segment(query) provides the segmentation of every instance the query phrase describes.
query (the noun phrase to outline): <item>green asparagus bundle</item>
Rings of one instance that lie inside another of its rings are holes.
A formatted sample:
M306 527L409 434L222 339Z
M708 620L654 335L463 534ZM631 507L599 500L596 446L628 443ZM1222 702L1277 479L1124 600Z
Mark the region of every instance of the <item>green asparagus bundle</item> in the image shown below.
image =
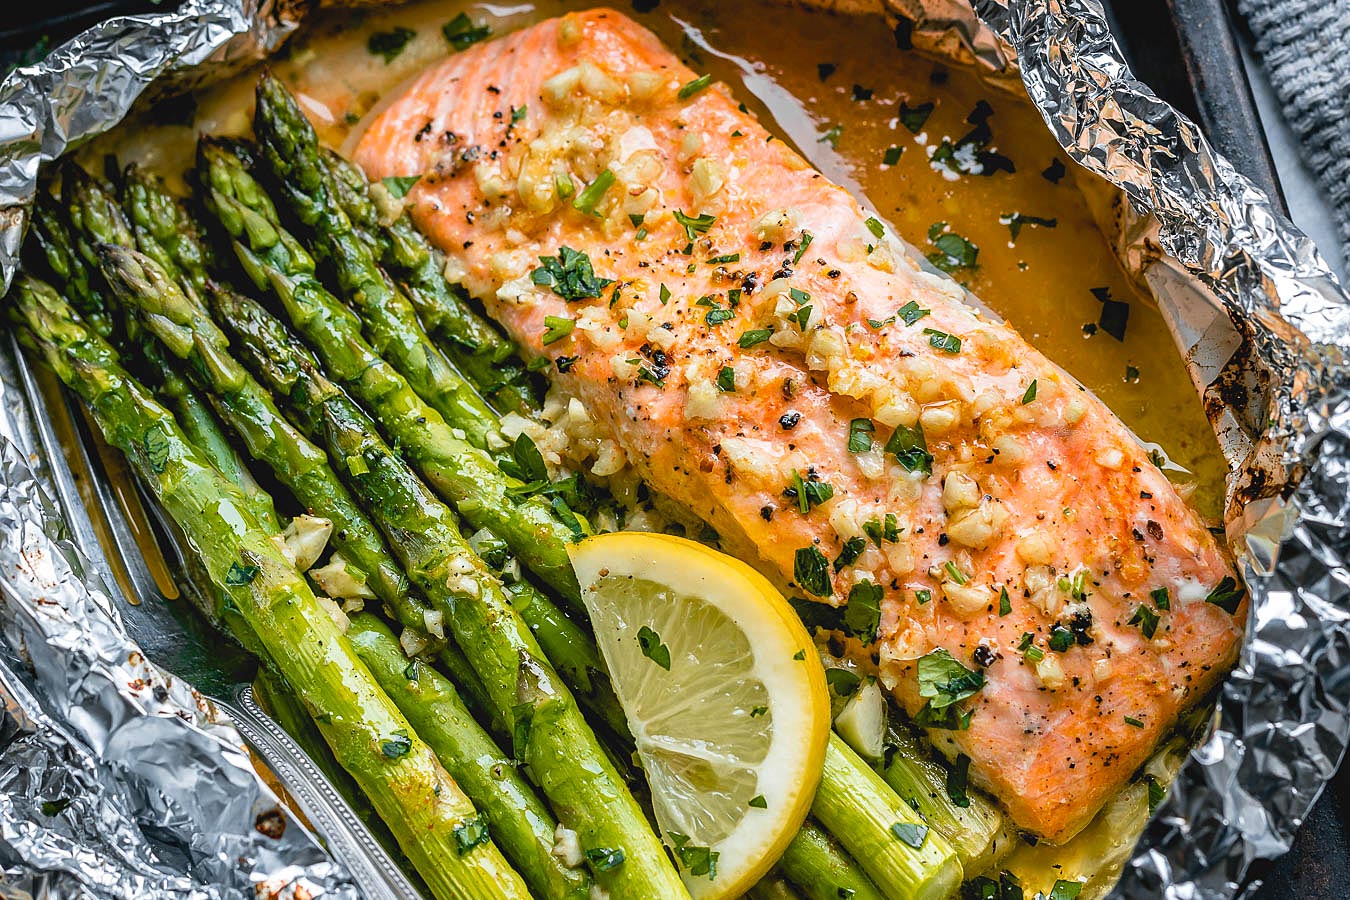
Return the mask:
M591 881L577 858L569 866L555 854L557 823L530 786L471 715L452 684L431 666L417 661L410 662L399 642L385 624L367 614L353 615L347 635L382 687L396 703L490 824L494 840L512 860L538 898L568 898L583 900L589 896Z
M425 630L428 608L410 592L406 578L386 548L377 529L353 499L330 466L326 454L296 430L274 404L272 397L229 353L228 341L204 311L193 305L157 263L136 251L105 245L101 249L102 267L112 291L171 354L184 361L187 376L209 395L219 415L240 438L251 457L266 464L306 509L331 521L336 560L310 574L330 596L382 600L401 622Z
M410 577L444 616L457 645L471 663L494 715L509 730L516 758L526 765L564 827L576 833L599 884L619 897L681 897L685 890L661 846L563 683L512 604L505 590L459 532L454 515L379 436L375 423L319 371L306 352L287 336L283 341L257 347L248 356L292 413L322 435L331 458L344 461L345 476L357 496L369 507ZM273 327L240 333L241 344L280 335Z
M405 290L421 320L432 333L445 339L444 352L487 400L501 410L526 413L538 404L530 391L529 375L515 357L516 346L478 313L451 286L445 276L446 259L415 227L405 211L389 224L384 224L364 171L332 150L321 149L322 160L335 201L348 217L356 231Z
M420 397L444 416L484 423L492 422L491 409L453 367L424 332L408 300L377 265L372 252L331 197L323 168L314 153L294 157L297 138L290 126L309 128L308 120L294 107L294 116L286 115L293 110L276 109L270 118L256 117L256 130L262 143L264 158L291 213L312 233L318 255L335 270L337 281L350 303L362 314L365 331L373 347L401 373ZM281 95L293 105L291 96L268 72L259 79L258 102L271 104ZM475 447L485 450L498 435L493 430L465 429L466 436Z
M521 482L502 478L492 458L460 436L469 430L451 427L440 413L424 401L405 378L362 337L362 321L324 288L315 276L313 259L280 224L275 207L246 167L250 153L237 144L203 140L199 145L198 168L208 209L232 238L234 250L247 274L259 288L273 293L297 330L320 357L327 371L373 412L435 490L454 505L474 529L485 528L509 543L522 564L564 597L580 597L564 546L574 533L559 521L550 505L539 497L520 497Z
M352 774L438 898L529 897L528 890L487 837L482 818L377 684L331 617L253 513L246 497L198 454L169 414L121 367L112 348L80 322L71 309L50 286L22 274L16 280L9 308L22 342L39 355L66 385L82 397L106 440L121 451L198 553L215 590L225 596L262 642L270 663L307 703L322 734L345 770Z

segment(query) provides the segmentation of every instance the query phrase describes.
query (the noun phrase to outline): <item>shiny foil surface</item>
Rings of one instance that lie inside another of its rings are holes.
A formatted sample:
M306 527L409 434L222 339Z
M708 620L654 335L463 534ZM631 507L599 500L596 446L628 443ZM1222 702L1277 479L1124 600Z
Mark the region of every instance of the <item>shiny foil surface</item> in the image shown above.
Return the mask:
M1350 528L1350 303L1313 244L1204 141L1198 129L1132 76L1094 0L885 0L903 41L978 66L996 81L1024 88L1069 156L1120 190L1113 235L1121 259L1159 300L1230 464L1225 515L1227 539L1245 568L1253 601L1248 643L1223 689L1214 727L1188 760L1125 870L1117 897L1220 898L1240 894L1251 862L1280 855L1340 760L1350 737ZM236 896L252 883L279 896L347 895L352 887L293 819L280 840L259 837L253 818L276 802L253 774L234 731L197 695L145 662L120 626L114 600L79 548L62 541L60 513L51 502L13 365L0 364L4 416L0 418L0 622L10 651L0 657L0 691L6 702L0 743L0 867L35 893L74 895L80 888L116 896ZM112 128L142 94L202 84L275 49L297 25L300 8L250 0L190 0L178 12L111 20L79 36L36 65L16 70L0 87L0 275L12 277L38 168L80 139Z

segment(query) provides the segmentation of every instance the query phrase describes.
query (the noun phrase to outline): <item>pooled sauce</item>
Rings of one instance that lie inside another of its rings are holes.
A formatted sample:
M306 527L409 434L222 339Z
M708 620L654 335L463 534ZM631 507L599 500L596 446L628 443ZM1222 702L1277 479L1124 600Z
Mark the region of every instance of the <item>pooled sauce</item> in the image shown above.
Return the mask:
M1205 516L1218 516L1225 468L1203 409L1159 312L1121 270L1077 183L1084 175L1061 154L1033 106L963 71L899 48L880 16L848 15L794 7L772 8L773 28L766 28L763 4L695 2L636 5L650 12L634 14L694 67L728 83L738 98L833 180L854 190L904 237L1101 398L1144 441L1157 444L1196 488L1193 501ZM269 65L293 87L325 143L342 148L383 95L459 45L494 34L592 3L466 4L453 0L431 0L389 10L323 11ZM91 161L111 151L124 163L138 159L164 174L177 175L189 167L197 133L247 134L256 72L246 72L187 101L162 104L148 123L120 129L84 152Z

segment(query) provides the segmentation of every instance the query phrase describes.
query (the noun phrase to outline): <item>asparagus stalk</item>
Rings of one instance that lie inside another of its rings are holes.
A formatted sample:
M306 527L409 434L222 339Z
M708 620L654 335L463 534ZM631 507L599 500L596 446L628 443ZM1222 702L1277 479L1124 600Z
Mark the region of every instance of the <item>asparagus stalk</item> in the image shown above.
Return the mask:
M832 789L818 791L811 811L815 818L838 839L884 894L921 900L947 898L956 891L962 880L962 868L951 845L904 801L836 735L831 733L822 782L829 781Z
M802 896L791 884L786 878L775 870L749 889L744 896L748 900L801 900Z
M39 191L33 207L32 239L48 270L63 287L72 304L93 331L106 339L113 335L113 326L95 282L94 274L81 256L75 251L73 238L63 216L60 204L47 192Z
M448 282L445 275L446 258L415 228L407 212L386 225L371 194L372 188L362 169L331 150L321 149L321 158L335 200L351 221L354 228L406 291L420 319L432 333L447 340L443 347L449 358L493 405L506 411L527 412L536 406L527 373L515 358L516 345L476 312Z
M590 709L598 711L608 723L623 723L623 716L604 673L604 668L594 641L545 596L523 581L507 585L510 602L538 639L546 655ZM303 375L301 363L318 368L315 358L294 340L288 329L253 300L232 292L214 291L210 294L219 322L229 328L236 341L236 351L250 369L265 381L276 397L288 398ZM306 409L293 403L286 404L296 424L314 440L323 440L323 427L315 409ZM497 559L498 569L505 568L505 543L492 534L490 525L473 538L481 556ZM463 503L460 508L467 518L491 522L476 503ZM365 415L345 394L331 399L332 403L350 407L353 415ZM501 477L496 468L485 464L474 476L482 479ZM396 437L401 432L391 427Z
M155 339L126 320L117 332L122 357L131 361L169 406L188 438L218 470L243 490L260 522L271 528L277 519L272 497L258 486L246 465L234 450L206 401L197 393L168 361ZM65 255L78 262L82 276L64 282L70 296L84 296L86 304L97 309L106 316L111 312L111 290L99 266L90 269L86 260L98 260L98 244L121 244L136 239L111 194L94 178L72 164L63 177L64 210L71 218L69 229L54 209L50 214L66 240ZM182 273L172 268L170 274L180 278Z
M490 457L458 434L436 410L423 401L405 378L362 338L360 320L314 278L314 262L280 223L273 204L245 168L247 152L237 146L205 140L199 146L199 170L205 180L204 190L207 207L231 236L236 254L255 285L276 295L295 328L318 353L327 371L369 408L437 492L453 504L474 528L485 528L507 542L524 565L566 599L574 599L573 612L579 609L579 589L564 547L573 535L541 496L519 497L520 481L503 477Z
M308 231L312 249L333 267L339 287L350 302L362 313L364 329L371 342L427 403L447 417L488 426L494 419L490 408L463 377L459 375L425 333L408 300L377 265L370 250L332 198L317 152L317 136L282 84L265 72L259 80L254 128L263 146L262 157L289 209ZM490 427L464 428L468 441L482 450L500 436Z
M784 855L778 867L807 900L837 900L844 897L853 900L885 900L884 896L833 838L819 828L812 820L808 819L793 842L793 852Z
M348 635L358 653L383 687L489 822L494 839L521 873L536 896L542 900L581 900L589 895L591 880L583 869L570 867L554 855L556 821L530 786L471 715L451 683L428 664L409 660L388 626L366 613L352 617Z
M22 338L86 404L108 443L119 448L199 554L214 589L225 595L263 643L271 664L307 703L322 734L344 768L353 775L438 898L529 897L528 890L490 841L477 843L483 821L392 702L380 690L340 629L254 516L244 495L201 457L164 409L120 366L110 346L82 324L51 286L20 274L10 307Z
M888 728L886 744L894 750L879 771L882 777L906 803L918 811L927 823L948 839L955 850L965 872L973 875L991 868L1000 852L1006 849L1007 842L999 839L1005 834L1003 814L988 798L976 792L969 792L967 806L959 806L950 797L947 788L947 770L943 765L930 757L910 730L892 723Z
M376 425L302 354L286 353L291 341L252 355L256 362L274 369L267 381L290 386L279 393L298 414L309 417L321 429L331 457L345 462L345 474L356 495L367 504L408 573L453 630L455 642L475 668L493 714L510 729L515 756L527 766L562 824L577 833L600 885L618 897L685 897L683 885L638 807L581 714L572 695L548 661L499 582L458 531L453 514L379 436Z
M197 222L156 176L134 165L127 168L123 176L122 205L136 239L136 247L176 277L180 284L200 297L206 289L209 270L213 263L212 246L203 239Z
M210 396L219 415L242 440L251 457L268 465L276 476L309 511L333 521L332 543L345 563L351 596L377 598L387 604L399 620L425 630L427 607L409 592L409 583L384 545L378 530L353 499L330 466L325 452L302 435L276 407L271 395L230 354L227 339L204 311L193 305L156 262L135 251L104 245L102 249L103 270L113 292L184 366L188 376Z

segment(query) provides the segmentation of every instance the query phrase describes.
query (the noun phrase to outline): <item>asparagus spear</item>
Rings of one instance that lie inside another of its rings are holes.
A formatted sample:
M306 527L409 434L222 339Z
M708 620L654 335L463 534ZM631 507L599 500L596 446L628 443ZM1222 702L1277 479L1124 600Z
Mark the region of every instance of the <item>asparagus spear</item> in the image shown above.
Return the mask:
M788 881L784 876L774 871L753 886L744 896L748 900L799 900L802 896Z
M807 900L837 900L844 897L854 900L884 900L884 896L833 838L808 819L793 842L792 852L784 855L778 867Z
M483 820L391 701L380 690L342 632L255 517L242 493L202 459L164 409L120 367L112 348L82 324L51 286L20 274L9 306L22 338L86 404L108 443L119 448L199 554L215 589L226 596L264 644L269 661L307 703L328 745L369 797L437 898L528 897L528 890L490 841L478 843Z
M136 239L136 247L174 275L180 283L200 297L206 289L208 272L214 262L211 245L203 240L198 224L183 205L168 190L159 178L133 164L123 174L122 205Z
M822 784L828 779L832 789L818 791L811 814L837 838L883 892L889 895L919 898L947 898L956 891L962 880L962 868L950 844L889 788L880 775L864 764L836 734L831 733Z
M445 259L414 226L408 213L401 213L392 223L385 225L371 193L372 187L361 169L332 150L321 149L321 158L335 201L347 215L354 228L387 269L403 285L421 321L433 333L446 339L444 350L450 359L494 406L509 411L526 412L538 404L530 389L528 372L514 359L515 345L472 308L448 282L445 275Z
M339 286L349 301L362 313L364 329L371 342L427 403L447 417L487 425L493 421L491 410L466 380L458 374L425 333L408 300L377 265L370 250L352 228L350 221L332 199L317 152L317 136L282 84L265 71L259 81L254 127L263 147L262 157L290 211L310 233L309 245L332 266ZM484 450L500 436L489 428L464 428L471 444Z
M385 547L378 530L353 499L333 471L323 450L301 435L277 409L270 394L230 354L227 340L205 312L193 305L156 262L135 251L104 245L101 249L103 268L112 291L184 366L187 376L209 394L219 414L243 441L251 457L266 464L306 508L333 521L332 542L343 561L355 596L367 596L385 601L399 620L425 630L427 608L409 592L407 580Z
M618 897L682 897L686 893L665 853L559 677L501 586L457 529L454 515L383 441L374 423L302 354L287 353L288 342L251 355L257 363L274 368L268 382L290 386L277 393L321 430L331 458L345 460L345 473L356 495L366 503L410 576L453 629L455 641L476 670L493 714L509 728L516 757L526 764L563 825L577 833L600 885Z
M524 581L507 585L511 603L542 645L546 655L590 708L599 711L608 723L624 721L605 674L595 642L547 598ZM227 327L236 340L235 351L278 398L289 398L302 375L301 361L318 368L313 356L296 342L287 329L256 302L236 293L217 290L209 294L219 321ZM490 525L473 538L478 553L488 559L495 559L498 570L506 568L505 543L492 534ZM288 401L287 406L296 424L314 440L322 440L322 424L314 411ZM491 523L491 519L472 502L460 505L467 518ZM501 475L490 465L470 473L480 480ZM350 407L354 415L364 415L349 398L341 394L330 402Z
M352 617L348 635L358 653L384 688L490 823L494 839L522 874L537 898L587 898L592 881L583 869L569 867L553 854L557 822L516 768L471 716L452 684L428 664L408 660L400 644L388 627L367 613Z
M168 360L154 338L125 320L117 331L120 352L163 397L189 439L219 471L243 489L260 521L270 528L277 518L271 495L260 489L242 460L233 449L206 401L192 389ZM65 239L63 254L80 266L80 276L63 281L69 295L83 297L87 306L96 307L106 318L110 312L111 291L99 266L89 267L88 260L98 260L97 244L119 244L133 240L133 230L120 212L112 195L95 179L74 165L67 167L63 179L64 213L70 215L70 228L54 208L47 214Z
M94 275L83 259L74 249L74 242L58 201L45 191L39 191L34 204L32 238L48 270L64 288L72 304L93 330L102 337L109 338L113 333L112 321L108 315L101 295L95 285Z
M453 503L471 526L486 528L507 542L525 566L579 609L579 590L564 548L573 535L542 497L517 498L520 481L503 477L489 456L459 435L434 408L423 402L405 379L362 338L360 320L317 282L312 259L280 225L274 206L244 166L248 152L236 145L204 140L199 146L199 166L207 207L231 236L237 257L257 286L276 295L294 326L318 353L326 369L371 410L441 496Z

